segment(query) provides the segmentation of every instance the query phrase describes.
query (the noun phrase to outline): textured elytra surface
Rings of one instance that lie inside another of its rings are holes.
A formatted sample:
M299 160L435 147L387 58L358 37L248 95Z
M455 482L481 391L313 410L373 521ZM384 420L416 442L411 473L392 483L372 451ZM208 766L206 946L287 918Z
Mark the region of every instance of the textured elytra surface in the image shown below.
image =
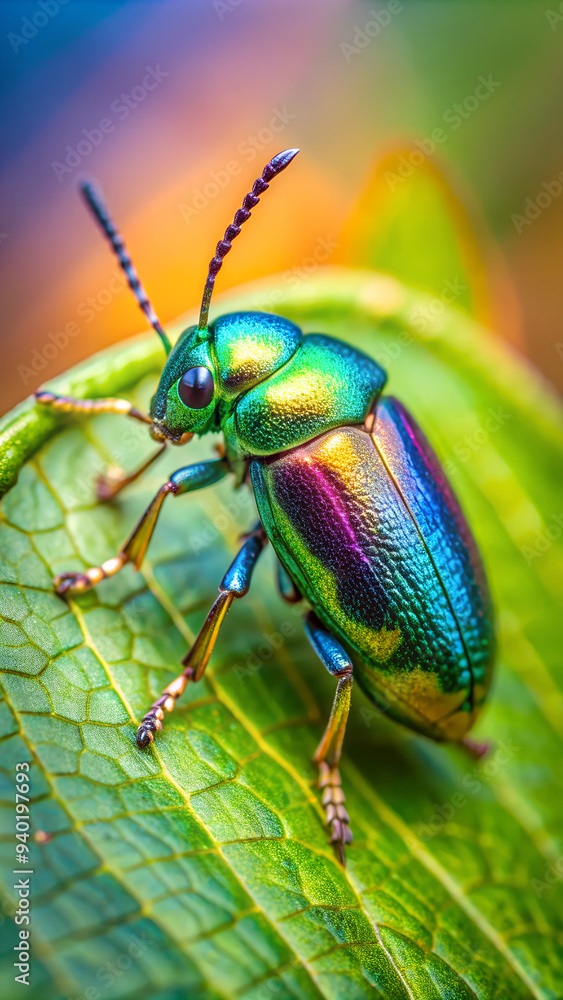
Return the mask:
M442 503L437 482L444 476L434 460L431 476L407 433L401 434L406 419L413 435L412 420L396 401L384 396L378 403L373 435L356 426L340 427L282 455L252 461L251 469L258 507L269 538L317 614L345 644L350 642L362 658L354 674L358 681L392 717L426 735L438 735L433 724L438 718L447 720L440 736L459 741L475 719L460 707L470 696L479 704L484 695L471 692L470 662L474 678L482 685L483 665L491 661L491 613L475 583L476 575L461 534L468 536L467 526L450 492L450 508ZM405 502L413 516L405 516Z
M102 997L290 998L556 998L561 995L562 889L557 862L561 855L561 672L558 592L559 540L546 534L559 510L556 475L562 459L553 409L532 377L498 354L469 322L449 312L421 338L407 323L415 300L393 283L355 275L311 281L281 309L307 327L347 337L382 361L401 355L389 365L390 389L411 407L448 467L486 557L501 625L497 682L476 735L495 741L489 761L479 768L453 749L434 746L377 716L356 686L343 773L356 839L343 872L327 847L310 759L330 705L334 685L314 660L301 634L299 618L274 596L271 552L258 567L250 595L231 611L204 681L188 690L152 752L140 753L133 742L137 720L170 678L216 594L217 583L236 549L236 537L254 518L251 501L225 484L192 497L169 500L142 574L130 570L68 605L51 593L50 575L110 556L160 483L179 463L211 454L209 441L167 453L150 474L110 507L93 505L93 481L98 470L115 463L131 468L153 447L144 432L115 417L70 424L30 459L2 503L2 766L4 773L2 872L11 872L14 854L13 770L17 759L32 761L33 827L53 835L47 844L32 843L34 976L30 996L75 997L94 985ZM14 996L9 875L5 889L3 996ZM133 393L145 404L153 383L148 378ZM535 551L536 531L550 543ZM261 306L259 290L248 306Z

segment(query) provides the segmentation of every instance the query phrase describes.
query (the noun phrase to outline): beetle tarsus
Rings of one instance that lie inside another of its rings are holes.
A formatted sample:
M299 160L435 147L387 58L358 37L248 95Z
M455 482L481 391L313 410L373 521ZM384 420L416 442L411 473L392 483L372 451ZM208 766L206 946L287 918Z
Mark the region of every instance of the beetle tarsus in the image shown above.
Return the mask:
M332 767L325 761L321 761L319 765L319 787L323 789L322 802L325 810L326 824L332 831L328 842L335 846L342 864L345 865L345 844L353 842L353 836L349 826L350 820L348 813L344 805L345 796L342 790L340 773L337 766Z
M89 590L94 585L85 573L65 573L55 577L53 582L56 593L60 596L83 593Z
M59 595L84 593L105 579L114 575L129 561L128 556L122 552L115 556L105 561L101 566L88 568L85 573L65 573L55 577L53 582L55 590Z
M175 701L178 696L177 691L183 690L187 683L187 678L182 688L179 688L176 681L166 690L159 697L151 706L143 718L137 731L136 738L137 745L139 749L146 749L154 739L155 732L162 730L165 710L169 712L173 709Z
M149 746L153 739L152 733L145 726L141 725L138 729L136 736L136 742L139 749L144 749Z
M144 423L152 424L152 419L135 408L130 401L121 398L107 397L78 399L78 398L56 394L47 390L38 389L33 395L37 403L63 413L69 413L77 415L92 416L103 414L125 415Z

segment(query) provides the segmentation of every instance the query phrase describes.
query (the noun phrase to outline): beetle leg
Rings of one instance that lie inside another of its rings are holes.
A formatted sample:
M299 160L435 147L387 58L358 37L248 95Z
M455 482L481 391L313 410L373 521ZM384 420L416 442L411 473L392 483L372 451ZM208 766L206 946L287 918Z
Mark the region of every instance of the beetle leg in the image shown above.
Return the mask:
M267 541L267 537L260 523L258 527L250 533L224 576L219 588L219 595L212 607L197 637L182 662L185 668L181 674L167 686L150 708L143 718L137 732L137 744L140 749L146 748L154 738L154 731L162 729L165 710L171 712L176 702L190 681L195 682L201 679L211 655L221 626L234 599L245 596L249 588L254 567Z
M338 678L338 683L329 721L322 739L315 753L314 760L319 766L319 785L323 790L322 803L325 808L326 822L332 828L329 842L335 845L343 866L345 862L345 844L352 842L353 838L349 825L350 820L344 804L345 797L341 787L341 779L338 767L350 707L353 676L353 667L352 662L339 642L319 621L313 612L308 612L304 621L306 633L313 648L330 674Z
M151 502L120 552L97 567L92 567L82 573L64 573L54 578L55 590L62 595L68 593L83 593L106 578L114 575L130 562L139 569L152 536L163 501L168 494L179 495L211 485L223 478L229 470L228 463L223 459L198 463L177 470L159 490Z
M102 413L110 413L128 416L147 424L152 424L151 418L137 410L128 400L115 398L81 399L56 394L46 390L37 390L34 394L36 401L40 404L62 412L87 415L91 416Z
M114 498L121 490L135 481L158 459L165 449L166 443L164 442L139 468L129 475L123 476L113 475L109 472L104 475L99 476L96 483L96 490L97 496L100 501L108 501Z
M292 579L279 559L277 560L277 583L278 591L283 600L291 604L297 603L302 600L302 595Z
M109 413L125 415L147 424L152 425L151 417L140 412L128 400L113 398L85 399L76 399L71 397L61 396L45 390L39 390L34 393L36 401L43 405L58 411L91 416L102 413ZM97 495L99 500L104 501L110 500L126 486L133 482L143 474L146 470L160 455L164 449L166 441L163 441L159 448L139 469L127 476L114 477L108 474L100 476L97 481Z

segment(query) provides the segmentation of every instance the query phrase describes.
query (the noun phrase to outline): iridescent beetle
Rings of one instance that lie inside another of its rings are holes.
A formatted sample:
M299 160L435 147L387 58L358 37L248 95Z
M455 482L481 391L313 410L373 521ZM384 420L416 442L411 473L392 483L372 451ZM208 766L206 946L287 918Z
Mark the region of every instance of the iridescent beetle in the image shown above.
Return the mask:
M147 417L122 399L75 400L38 390L37 402L70 412L117 412L151 424L151 435L161 444L155 456L133 475L103 488L106 499L141 474L168 443L181 445L209 431L223 431L224 447L219 458L182 467L160 488L120 553L100 566L55 578L57 593L81 593L131 562L139 569L165 496L193 492L232 474L236 485L252 485L260 521L248 535L221 583L218 596L183 664L185 669L150 707L137 731L138 748L147 747L189 682L198 682L206 667L221 625L234 599L247 594L255 564L269 538L279 559L279 588L286 601L307 601L303 624L313 649L338 684L330 719L316 753L330 839L344 862L344 845L352 840L338 768L350 703L353 671L367 695L393 718L435 740L462 742L484 701L490 680L494 643L491 603L481 560L467 523L426 438L400 401L382 394L387 375L374 360L345 343L320 333L304 335L295 324L272 313L237 312L207 322L214 281L232 242L271 180L293 160L298 150L289 149L272 158L245 198L210 262L198 325L186 329L172 348L139 281L129 255L100 198L89 184L83 187L84 196L113 247L139 305L161 339L168 356Z

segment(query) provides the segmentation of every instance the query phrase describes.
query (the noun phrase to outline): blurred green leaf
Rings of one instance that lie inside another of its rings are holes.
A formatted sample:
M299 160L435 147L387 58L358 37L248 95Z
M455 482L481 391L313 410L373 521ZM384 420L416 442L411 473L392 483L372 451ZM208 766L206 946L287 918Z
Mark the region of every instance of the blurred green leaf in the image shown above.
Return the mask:
M377 161L363 193L356 204L344 231L340 256L341 261L352 266L371 267L375 270L389 273L411 286L433 294L442 302L453 303L486 325L491 323L493 292L490 286L490 269L485 262L490 255L490 250L480 226L450 181L429 157L441 147L427 136L419 145L400 147Z
M334 685L312 656L295 613L274 594L272 552L257 569L250 595L232 609L203 681L189 688L152 751L141 754L134 745L135 726L149 704L171 678L212 601L241 531L252 522L252 501L228 484L167 504L142 574L130 569L68 605L51 592L51 574L104 560L116 550L152 494L183 457L168 453L114 505L94 505L94 476L109 463L133 468L153 447L144 429L112 415L50 427L29 401L3 423L8 475L27 458L2 504L2 724L4 913L13 913L15 762L31 761L32 829L44 832L32 843L33 979L27 997L60 1000L96 987L101 998L334 998L554 999L562 996L563 877L561 746L563 731L561 601L561 413L537 376L456 309L428 310L434 299L385 276L336 269L315 276L291 290L261 282L224 302L224 308L273 308L313 329L344 337L381 360L389 370L389 388L415 412L444 461L484 552L498 610L500 648L496 683L476 736L494 741L489 759L477 767L455 749L434 745L379 716L356 687L342 773L356 838L343 872L326 843L311 757L329 709ZM136 341L137 367L129 377L130 345L118 346L57 381L61 390L97 370L96 392L130 382L132 398L146 407L159 359L152 337ZM2 996L15 997L13 960L14 925L6 921ZM194 460L212 452L206 439L189 447Z

